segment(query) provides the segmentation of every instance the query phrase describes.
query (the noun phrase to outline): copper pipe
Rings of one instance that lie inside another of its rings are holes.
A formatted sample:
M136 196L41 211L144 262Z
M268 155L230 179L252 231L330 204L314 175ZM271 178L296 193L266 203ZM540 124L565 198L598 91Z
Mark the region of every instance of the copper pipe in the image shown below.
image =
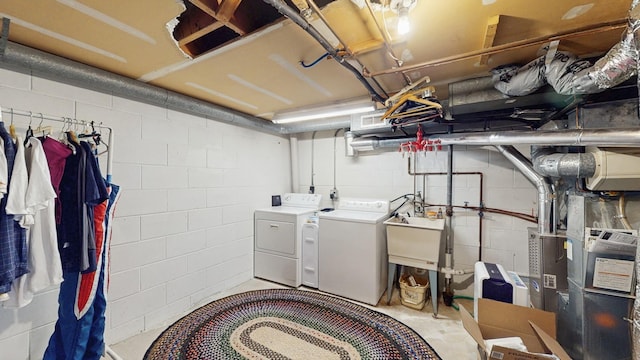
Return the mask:
M542 44L556 40L561 40L569 38L596 34L619 29L626 27L627 23L627 19L623 19L607 23L601 23L594 26L586 27L575 30L563 32L550 36L541 36L537 37L482 49L429 61L397 68L389 69L376 72L371 72L365 71L364 76L369 77L408 71L447 64L470 59L484 55L490 55L507 51L519 49Z
M483 211L492 212L513 216L524 220L531 221L531 218L523 219L523 216L527 216L529 215L512 212L505 210L484 208L483 191L483 185L484 181L482 172L453 172L453 175L479 175L479 181L480 192L479 197L479 207L459 206L451 206L455 208L461 208L473 210L479 212L478 216L480 216L478 230L479 245L478 254L478 261L482 261L482 251L483 239L482 235L483 231L483 217L481 214ZM413 176L418 175L428 176L431 175L437 175L444 176L449 174L446 172L412 172L411 167L411 162L409 159L408 164L408 174ZM431 207L442 207L447 205L425 204ZM538 221L537 219L533 219L533 223Z

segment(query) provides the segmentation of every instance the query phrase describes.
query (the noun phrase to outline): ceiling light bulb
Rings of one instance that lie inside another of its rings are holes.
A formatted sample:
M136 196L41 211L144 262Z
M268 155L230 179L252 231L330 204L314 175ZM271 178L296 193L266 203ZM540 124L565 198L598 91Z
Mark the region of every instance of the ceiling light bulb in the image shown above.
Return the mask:
M398 34L403 35L405 35L409 33L410 29L410 24L408 16L408 8L404 7L400 7L398 10L398 19L397 30Z

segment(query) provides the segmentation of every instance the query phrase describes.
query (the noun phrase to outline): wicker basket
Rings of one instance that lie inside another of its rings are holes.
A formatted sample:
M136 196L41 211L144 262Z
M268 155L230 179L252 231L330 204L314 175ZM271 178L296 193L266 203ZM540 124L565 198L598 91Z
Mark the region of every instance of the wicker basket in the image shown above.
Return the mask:
M426 301L427 289L429 286L429 282L428 278L417 275L409 274L402 274L399 281L400 287L400 296L402 305L418 310L422 310ZM413 277L416 283L415 287L411 285L409 277Z

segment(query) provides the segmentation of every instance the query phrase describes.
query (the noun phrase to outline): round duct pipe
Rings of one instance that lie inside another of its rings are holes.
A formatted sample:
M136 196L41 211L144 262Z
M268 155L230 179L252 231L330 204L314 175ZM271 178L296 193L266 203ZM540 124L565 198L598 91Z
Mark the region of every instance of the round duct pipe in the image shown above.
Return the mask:
M636 128L629 129L596 129L562 130L514 131L473 133L462 133L433 135L429 136L430 140L439 140L442 145L470 145L474 146L529 144L556 146L596 146L619 147L640 147L640 129ZM402 143L409 141L415 141L416 137L409 137L386 139L362 137L353 139L351 146L358 151L368 151L376 149L397 148ZM571 165L569 164L577 160L569 156L560 161L568 168L556 170L560 172L567 171L566 176L572 175L570 167L581 167L580 172L586 174L593 167L589 155L583 154L580 164Z
M491 145L502 145L525 144L548 145L581 146L637 147L640 147L640 129L636 128L631 128L627 129L589 129L555 130L523 131L513 131L451 134L433 135L428 138L432 140L440 140L443 145L474 145L478 146Z
M532 159L533 167L537 173L544 176L559 177L576 177L580 178L591 177L596 173L596 160L592 153L559 153L537 154L532 149Z
M305 122L305 121L298 123L286 124L282 125L281 132L285 134L292 134L309 132L318 131L333 130L342 129L347 129L351 127L351 123L350 119L340 119L333 121L329 121Z
M281 127L267 121L204 101L187 96L109 72L8 41L1 57L0 66L9 66L20 69L27 69L35 76L40 76L93 90L141 101L146 103L200 116L222 122L244 127L263 132L274 134L282 134Z
M546 178L536 172L533 168L532 163L512 146L508 146L496 145L496 149L516 167L538 190L538 232L541 234L556 234L556 225L554 212L555 206L555 199L553 186L547 182Z
M351 147L358 152L363 151L370 151L378 149L397 149L403 143L409 141L414 141L417 139L415 138L408 137L406 138L381 139L375 138L356 138L351 141Z

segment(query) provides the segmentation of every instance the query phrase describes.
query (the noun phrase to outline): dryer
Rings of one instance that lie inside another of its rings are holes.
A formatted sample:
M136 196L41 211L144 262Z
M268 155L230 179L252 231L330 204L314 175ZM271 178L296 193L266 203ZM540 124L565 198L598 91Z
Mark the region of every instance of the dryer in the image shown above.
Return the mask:
M302 249L303 239L302 232L303 226L307 221L319 208L321 201L321 194L286 193L281 199L281 205L263 209L259 209L254 212L254 276L267 280L294 287L300 286L302 282Z
M387 263L386 234L384 222L389 217L389 200L342 198L336 210L329 212L320 212L319 217L320 234L319 239L319 290L355 300L376 306L385 289L387 280Z

